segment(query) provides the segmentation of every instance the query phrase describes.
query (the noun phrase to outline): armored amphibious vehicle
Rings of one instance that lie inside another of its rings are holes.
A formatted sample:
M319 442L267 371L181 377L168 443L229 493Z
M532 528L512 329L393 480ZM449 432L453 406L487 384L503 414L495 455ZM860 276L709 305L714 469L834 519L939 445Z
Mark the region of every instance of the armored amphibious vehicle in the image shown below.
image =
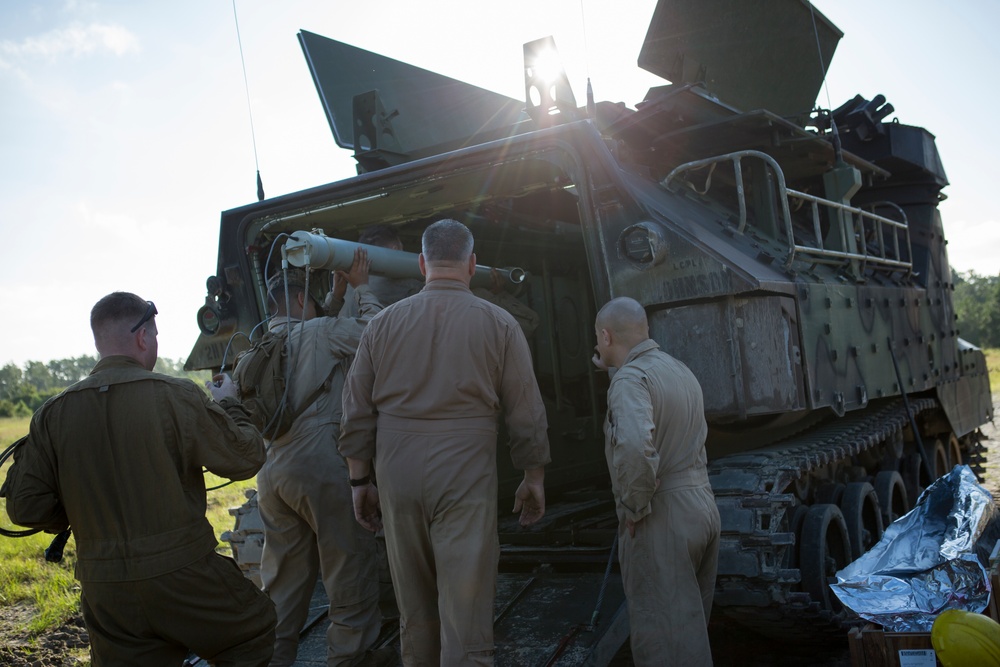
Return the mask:
M891 120L892 106L880 96L857 97L832 110L813 105L841 32L803 0L660 0L654 12L638 65L668 81L634 105L575 100L565 75L543 81L540 60L552 44L547 39L525 44L526 100L517 100L305 31L298 35L336 141L356 158L359 175L222 213L218 266L198 315L201 332L186 367L226 369L266 314L263 284L284 250L290 262L325 269L344 265L361 229L376 222L395 228L408 251L417 251L423 228L442 217L456 218L471 227L481 263L515 270L508 290L541 317L529 341L549 420L552 462L546 473L550 507L543 524L523 531L505 513L519 477L500 448L501 575L497 614L498 661L508 664L607 664L629 634L618 575L604 576L616 526L603 450L602 428L608 379L591 365L594 314L610 297L630 295L646 307L653 339L692 369L704 388L710 475L724 525L714 613L783 638L842 635L846 615L826 585L830 576L874 544L886 524L906 511L923 487L957 463L982 464L979 426L993 418L984 355L961 337L952 304L953 283L938 204L947 180L930 131ZM405 259L375 260L372 272L403 276Z

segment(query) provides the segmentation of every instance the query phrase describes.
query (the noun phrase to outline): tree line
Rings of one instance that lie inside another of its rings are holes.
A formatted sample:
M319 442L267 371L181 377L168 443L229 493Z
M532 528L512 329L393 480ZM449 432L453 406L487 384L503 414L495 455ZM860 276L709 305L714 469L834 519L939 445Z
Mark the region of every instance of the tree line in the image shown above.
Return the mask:
M28 417L48 399L72 384L87 376L97 361L96 356L84 355L79 357L46 362L30 361L20 367L10 362L0 369L0 417ZM981 347L988 348L1000 348L1000 276L984 276L974 272L953 272L954 284L953 302L961 337ZM159 358L155 370L176 377L189 377L200 385L210 376L207 371L188 372L183 369L184 360Z
M1000 348L1000 275L984 276L972 271L967 272L953 272L955 288L953 295L953 304L958 317L957 323L961 338L983 348Z
M0 417L28 417L47 400L72 384L86 377L97 363L97 358L89 354L74 358L55 360L47 362L28 361L22 367L9 362L0 369ZM167 375L190 378L200 385L210 377L207 371L187 371L183 370L184 360L159 358L154 370Z

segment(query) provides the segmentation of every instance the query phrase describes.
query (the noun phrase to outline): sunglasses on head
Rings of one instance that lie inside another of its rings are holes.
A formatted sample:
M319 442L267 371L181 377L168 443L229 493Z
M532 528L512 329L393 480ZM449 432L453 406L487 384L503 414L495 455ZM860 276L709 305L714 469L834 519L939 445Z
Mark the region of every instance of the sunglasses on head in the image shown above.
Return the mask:
M145 313L136 325L132 327L130 331L134 333L148 321L152 317L158 314L155 304L151 301L147 301L148 306Z

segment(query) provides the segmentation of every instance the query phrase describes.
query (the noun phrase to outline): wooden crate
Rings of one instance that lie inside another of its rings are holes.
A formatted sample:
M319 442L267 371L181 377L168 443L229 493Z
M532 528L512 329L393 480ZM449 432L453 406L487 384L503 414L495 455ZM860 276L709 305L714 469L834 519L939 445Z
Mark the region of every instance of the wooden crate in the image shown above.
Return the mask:
M849 633L849 643L852 667L914 667L926 665L930 667L941 664L935 657L929 633L904 633L886 632L879 626L870 623L861 628L852 628Z
M852 667L919 667L941 665L934 655L929 633L900 633L884 631L880 626L868 622L863 628L852 628L849 632L848 637ZM983 613L1000 623L1000 603L997 598L1000 587L1000 578L994 568L990 575L991 593L990 600Z

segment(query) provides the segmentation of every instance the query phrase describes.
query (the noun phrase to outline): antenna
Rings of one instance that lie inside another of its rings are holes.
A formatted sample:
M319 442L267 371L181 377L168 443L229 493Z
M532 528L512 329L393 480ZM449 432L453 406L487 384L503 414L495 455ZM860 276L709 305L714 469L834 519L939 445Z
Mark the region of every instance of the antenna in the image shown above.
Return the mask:
M596 108L590 74L590 58L586 22L584 0L580 0L580 8L581 22L583 37L583 43L585 62L585 70L587 82L586 95L586 103L587 115L591 118L596 117Z
M826 93L828 108L832 110L832 104L830 98L825 66L818 31L816 24L814 8L812 2L807 2L809 7L812 24L817 47L817 52L820 66L823 78L823 87ZM842 146L835 120L831 112L830 117L830 122L832 134L832 144L834 149L835 161L838 165L844 164Z
M250 124L256 172L257 194L259 202L265 198L262 182L260 174L259 163L256 144L251 102L240 33L236 5L236 0L233 0L233 9L241 62L243 72Z
M823 80L823 85L827 98L828 107L832 108L829 92L828 83L826 77L827 74L824 63L821 45L818 33L818 29L816 24L814 8L812 2L807 2L810 12L810 16L816 42L818 58Z

